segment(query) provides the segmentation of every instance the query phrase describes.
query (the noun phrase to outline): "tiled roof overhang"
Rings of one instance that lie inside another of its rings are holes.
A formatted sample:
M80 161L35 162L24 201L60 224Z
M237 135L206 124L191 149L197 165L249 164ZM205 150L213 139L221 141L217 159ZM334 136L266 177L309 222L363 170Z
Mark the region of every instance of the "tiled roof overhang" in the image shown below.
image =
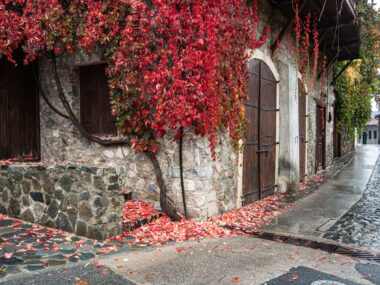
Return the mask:
M299 14L302 20L308 13L317 17L319 21L317 26L319 34L320 44L320 51L328 57L329 61L335 61L350 60L359 58L360 40L358 19L355 6L353 2L349 0L299 0ZM295 13L295 6L296 0L268 0L271 4L282 12L289 20L289 22L293 20Z

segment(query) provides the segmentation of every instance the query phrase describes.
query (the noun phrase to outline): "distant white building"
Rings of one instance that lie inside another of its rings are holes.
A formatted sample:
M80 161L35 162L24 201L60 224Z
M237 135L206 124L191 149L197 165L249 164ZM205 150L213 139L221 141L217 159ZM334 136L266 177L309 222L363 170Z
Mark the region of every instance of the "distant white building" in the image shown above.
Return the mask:
M359 143L364 144L379 144L380 141L379 136L379 123L378 118L379 120L380 115L378 115L375 117L377 118L372 120L366 124L367 128L363 130L362 136L359 137Z

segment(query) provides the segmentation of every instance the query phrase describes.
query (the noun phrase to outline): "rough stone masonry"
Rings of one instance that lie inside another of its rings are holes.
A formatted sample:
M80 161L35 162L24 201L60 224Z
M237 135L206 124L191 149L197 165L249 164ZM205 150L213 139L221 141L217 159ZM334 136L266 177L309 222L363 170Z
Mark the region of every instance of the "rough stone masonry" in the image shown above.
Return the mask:
M121 233L122 228L123 198L120 194L120 189L124 182L125 173L123 168L104 168L68 165L64 166L57 165L53 166L35 165L1 165L0 170L0 213L50 227L56 228L79 235L102 240Z

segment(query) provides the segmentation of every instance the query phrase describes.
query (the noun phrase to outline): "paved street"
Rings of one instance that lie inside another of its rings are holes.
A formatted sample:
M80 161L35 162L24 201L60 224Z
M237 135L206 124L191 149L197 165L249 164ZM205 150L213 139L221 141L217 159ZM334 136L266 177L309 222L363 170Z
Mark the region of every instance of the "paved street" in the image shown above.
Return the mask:
M273 219L269 224L260 228L265 231L281 233L286 233L316 237L330 237L335 240L350 242L361 239L366 232L370 234L363 245L375 245L377 233L379 218L377 218L376 229L372 230L375 223L371 224L376 218L379 196L376 192L378 181L378 168L375 169L376 164L380 151L379 145L364 145L358 149L351 163L342 170L337 176L332 178L325 183L321 185L320 189L296 202L296 206L286 213ZM353 211L357 213L362 211L363 208L367 208L363 215L359 215L362 219L355 222L350 213L350 211L346 217L342 217L360 200L358 206ZM358 224L362 224L362 226L353 231L349 226L351 221ZM340 229L347 227L343 233L346 238L338 236ZM347 236L352 232L357 237L352 240ZM331 228L337 221L340 221L336 228ZM367 226L370 228L364 231L360 231ZM375 173L370 180L373 171Z
M323 236L324 238L367 247L369 246L380 247L380 157L377 161L376 166L369 180L366 188L361 199L329 229L326 232Z
M5 285L33 284L50 285L69 285L73 284L84 285L94 284L123 285L133 285L134 283L116 274L107 268L101 267L96 268L96 266L84 264L76 265L71 264L71 265L54 269L45 270L34 274L23 274L3 282L0 281L0 284Z
M360 261L344 256L275 241L268 241L247 236L240 236L226 239L208 239L197 242L187 242L156 248L151 251L136 253L117 254L103 260L103 263L122 276L139 284L229 284L233 283L246 284L286 284L311 284L315 281L322 280L329 280L338 281L344 284L380 284L380 266ZM376 272L362 274L357 270L357 266L370 270L369 266L376 266L370 269ZM372 283L365 278L377 278L376 282Z
M220 239L203 239L198 241L178 242L159 247L145 246L131 246L116 241L101 243L91 240L77 237L63 232L4 218L0 222L1 264L8 274L0 280L0 284L39 284L43 285L70 284L80 285L91 284L229 284L233 283L246 284L309 284L314 285L333 284L337 285L380 284L380 264L301 246L295 238L294 243L282 242L283 239L267 240L246 235ZM377 191L380 187L380 149L376 146L366 146L359 149L351 164L344 168L339 175L331 178L317 189L301 196L295 206L273 220L271 225L264 227L265 231L307 236L317 240L321 238L363 246L379 247L379 224L378 207L380 198ZM117 252L109 252L112 246L116 246Z
M142 251L121 251L107 256L99 260L102 266L97 266L87 263L71 264L57 268L47 269L34 273L28 273L5 279L0 284L9 285L23 284L44 285L71 284L81 285L122 284L228 284L236 283L243 284L295 284L301 285L308 284L317 285L332 284L339 285L380 284L380 265L362 261L344 256L275 241L268 241L247 236L240 236L226 239L205 239L200 241L182 242L160 247L149 247Z

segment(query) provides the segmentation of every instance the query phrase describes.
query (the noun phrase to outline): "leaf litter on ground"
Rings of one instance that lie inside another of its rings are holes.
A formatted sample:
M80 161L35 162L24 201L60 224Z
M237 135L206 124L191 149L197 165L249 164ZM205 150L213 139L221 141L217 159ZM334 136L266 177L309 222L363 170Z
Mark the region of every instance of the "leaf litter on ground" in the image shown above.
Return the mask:
M293 204L278 201L287 194L275 194L261 200L254 202L239 209L234 209L213 218L204 221L200 221L189 219L187 220L183 218L181 222L172 222L168 216L163 214L157 219L130 232L123 232L121 235L111 239L122 241L124 237L132 237L134 240L128 240L129 243L134 244L144 243L142 244L157 245L165 244L171 241L175 241L180 242L188 240L196 240L202 238L223 238L245 233L242 231L255 231L261 225L271 218L278 215ZM130 205L124 207L123 220L134 220L154 216L158 216L158 212L154 209L153 205L148 202L133 200Z

